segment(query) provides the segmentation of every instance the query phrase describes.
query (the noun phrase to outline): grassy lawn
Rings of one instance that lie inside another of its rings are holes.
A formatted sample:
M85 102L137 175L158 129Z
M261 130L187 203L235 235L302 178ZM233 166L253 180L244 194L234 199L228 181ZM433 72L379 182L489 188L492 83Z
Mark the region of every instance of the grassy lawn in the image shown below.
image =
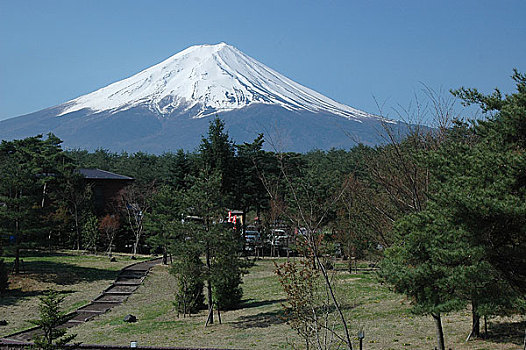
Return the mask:
M8 293L0 297L0 320L7 320L9 325L0 327L0 337L31 327L27 320L38 317L39 296L45 291L51 288L65 293L64 310L68 312L86 304L97 296L112 283L122 268L133 263L129 256L123 255L116 255L117 262L110 262L107 256L79 254L75 251L65 251L49 253L32 251L24 252L22 257L21 274L17 276L10 275L9 279L10 283ZM11 266L14 259L10 256L3 259Z
M176 286L175 279L170 275L166 266L156 266L148 276L143 286L123 304L112 309L109 313L102 315L92 322L76 327L74 332L78 334L78 339L86 343L96 343L129 345L130 341L138 341L140 345L219 347L274 349L289 349L288 339L296 339L296 335L281 317L281 304L284 300L284 295L272 271L273 263L267 260L258 263L244 279L244 303L241 309L221 313L222 325L217 323L204 329L207 313L206 309L196 315L179 318L172 302ZM138 323L127 324L122 321L127 314L137 315Z
M290 349L292 341L301 345L301 340L282 318L282 305L285 297L273 272L275 259L258 260L244 279L244 303L240 309L222 313L222 325L217 323L204 329L206 311L185 318L179 317L172 303L177 284L166 266L155 266L142 287L123 304L87 323L72 329L71 332L78 334L77 340L88 343L129 345L131 341L138 341L140 345L161 346L184 346L250 349ZM362 271L357 274L350 274L342 269L334 275L337 293L340 297L353 335L362 327L365 331L364 349L433 349L435 345L433 318L411 315L409 303L376 281L374 272ZM66 307L71 309L97 295L111 282L117 270L131 261L119 257L117 263L110 263L107 258L65 255L58 257L33 257L36 264L43 267L45 262L69 269L71 276L65 280L55 275L34 277L34 281L43 284L35 292L19 290L10 302L0 302L0 320L16 313L26 312L25 319L34 317L37 293L45 288L45 283L54 284L69 292L66 301ZM443 321L447 347L455 349L518 349L522 344L526 322L524 317L490 319L489 330L492 337L488 340L464 341L470 329L470 311L465 311L445 316ZM138 322L130 324L123 322L123 317L128 314L137 315ZM0 329L3 335L22 325L17 326L9 325L9 331L5 327ZM32 260L26 259L26 267ZM355 348L359 344L354 337Z
M265 349L289 349L291 342L302 343L298 337L283 320L282 305L285 297L273 272L275 259L259 260L244 278L244 303L241 309L222 313L222 325L215 324L205 329L206 311L186 318L179 317L172 303L176 286L174 278L169 274L167 267L159 266L155 267L143 286L128 301L90 323L85 324L75 329L79 339L86 343L96 343L129 345L129 341L137 341L142 345L252 348ZM409 304L400 296L393 293L376 281L374 272L365 272L352 275L344 271L340 271L334 276L339 296L345 301L344 306L352 334L356 335L361 326L366 330L365 349L431 349L435 348L434 325L432 318L411 315ZM492 319L489 329L495 336L490 340L464 342L470 327L470 314L468 310L444 317L444 324L447 346L456 349L517 349L522 340L526 323L519 318L511 319ZM137 316L139 322L127 325L122 320L127 313Z

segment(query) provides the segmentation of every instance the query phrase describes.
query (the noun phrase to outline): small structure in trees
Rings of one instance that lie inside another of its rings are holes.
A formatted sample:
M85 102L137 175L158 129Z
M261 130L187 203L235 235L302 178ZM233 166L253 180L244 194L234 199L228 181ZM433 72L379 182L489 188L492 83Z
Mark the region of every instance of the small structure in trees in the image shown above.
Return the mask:
M98 169L92 169L82 168L78 170L88 184L92 186L93 195L92 197L95 210L98 216L110 213L112 208L120 207L124 190L127 186L133 183L134 178Z

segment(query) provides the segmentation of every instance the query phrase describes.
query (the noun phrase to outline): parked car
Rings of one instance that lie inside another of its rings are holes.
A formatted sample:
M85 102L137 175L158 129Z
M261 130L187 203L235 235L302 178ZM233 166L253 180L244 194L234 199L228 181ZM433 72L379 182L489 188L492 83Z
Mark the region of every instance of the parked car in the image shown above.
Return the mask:
M270 241L271 245L284 247L288 246L289 236L284 229L274 229L272 230L271 231L271 236Z
M245 250L253 251L261 242L261 237L259 232L257 231L245 231Z

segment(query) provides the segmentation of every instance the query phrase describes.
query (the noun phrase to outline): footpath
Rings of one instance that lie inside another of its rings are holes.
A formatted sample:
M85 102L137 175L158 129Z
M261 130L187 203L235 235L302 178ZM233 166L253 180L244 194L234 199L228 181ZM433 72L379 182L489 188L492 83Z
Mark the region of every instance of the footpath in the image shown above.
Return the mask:
M101 314L105 313L114 307L126 301L129 296L134 293L143 282L152 267L161 263L162 258L155 259L136 263L123 268L114 282L96 298L90 303L78 309L70 314L67 322L59 326L59 328L71 328L84 323L92 319ZM34 336L42 332L41 327L34 327L29 329L6 336L0 340L0 348L6 348L15 345L26 345L32 340Z

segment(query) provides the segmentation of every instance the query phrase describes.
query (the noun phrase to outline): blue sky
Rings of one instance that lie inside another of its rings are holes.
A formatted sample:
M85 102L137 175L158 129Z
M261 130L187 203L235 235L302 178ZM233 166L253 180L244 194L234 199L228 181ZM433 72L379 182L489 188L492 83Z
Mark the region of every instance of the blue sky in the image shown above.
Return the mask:
M28 1L0 0L0 119L21 115L56 105L132 75L192 45L224 41L290 78L338 101L371 113L379 113L375 99L383 105L383 113L390 115L397 105L407 106L422 89L422 83L436 90L445 91L462 86L476 87L487 93L499 86L505 92L513 91L514 86L510 78L514 67L526 73L526 1L332 1L328 0L278 1L144 1L122 0L61 1L51 0Z

